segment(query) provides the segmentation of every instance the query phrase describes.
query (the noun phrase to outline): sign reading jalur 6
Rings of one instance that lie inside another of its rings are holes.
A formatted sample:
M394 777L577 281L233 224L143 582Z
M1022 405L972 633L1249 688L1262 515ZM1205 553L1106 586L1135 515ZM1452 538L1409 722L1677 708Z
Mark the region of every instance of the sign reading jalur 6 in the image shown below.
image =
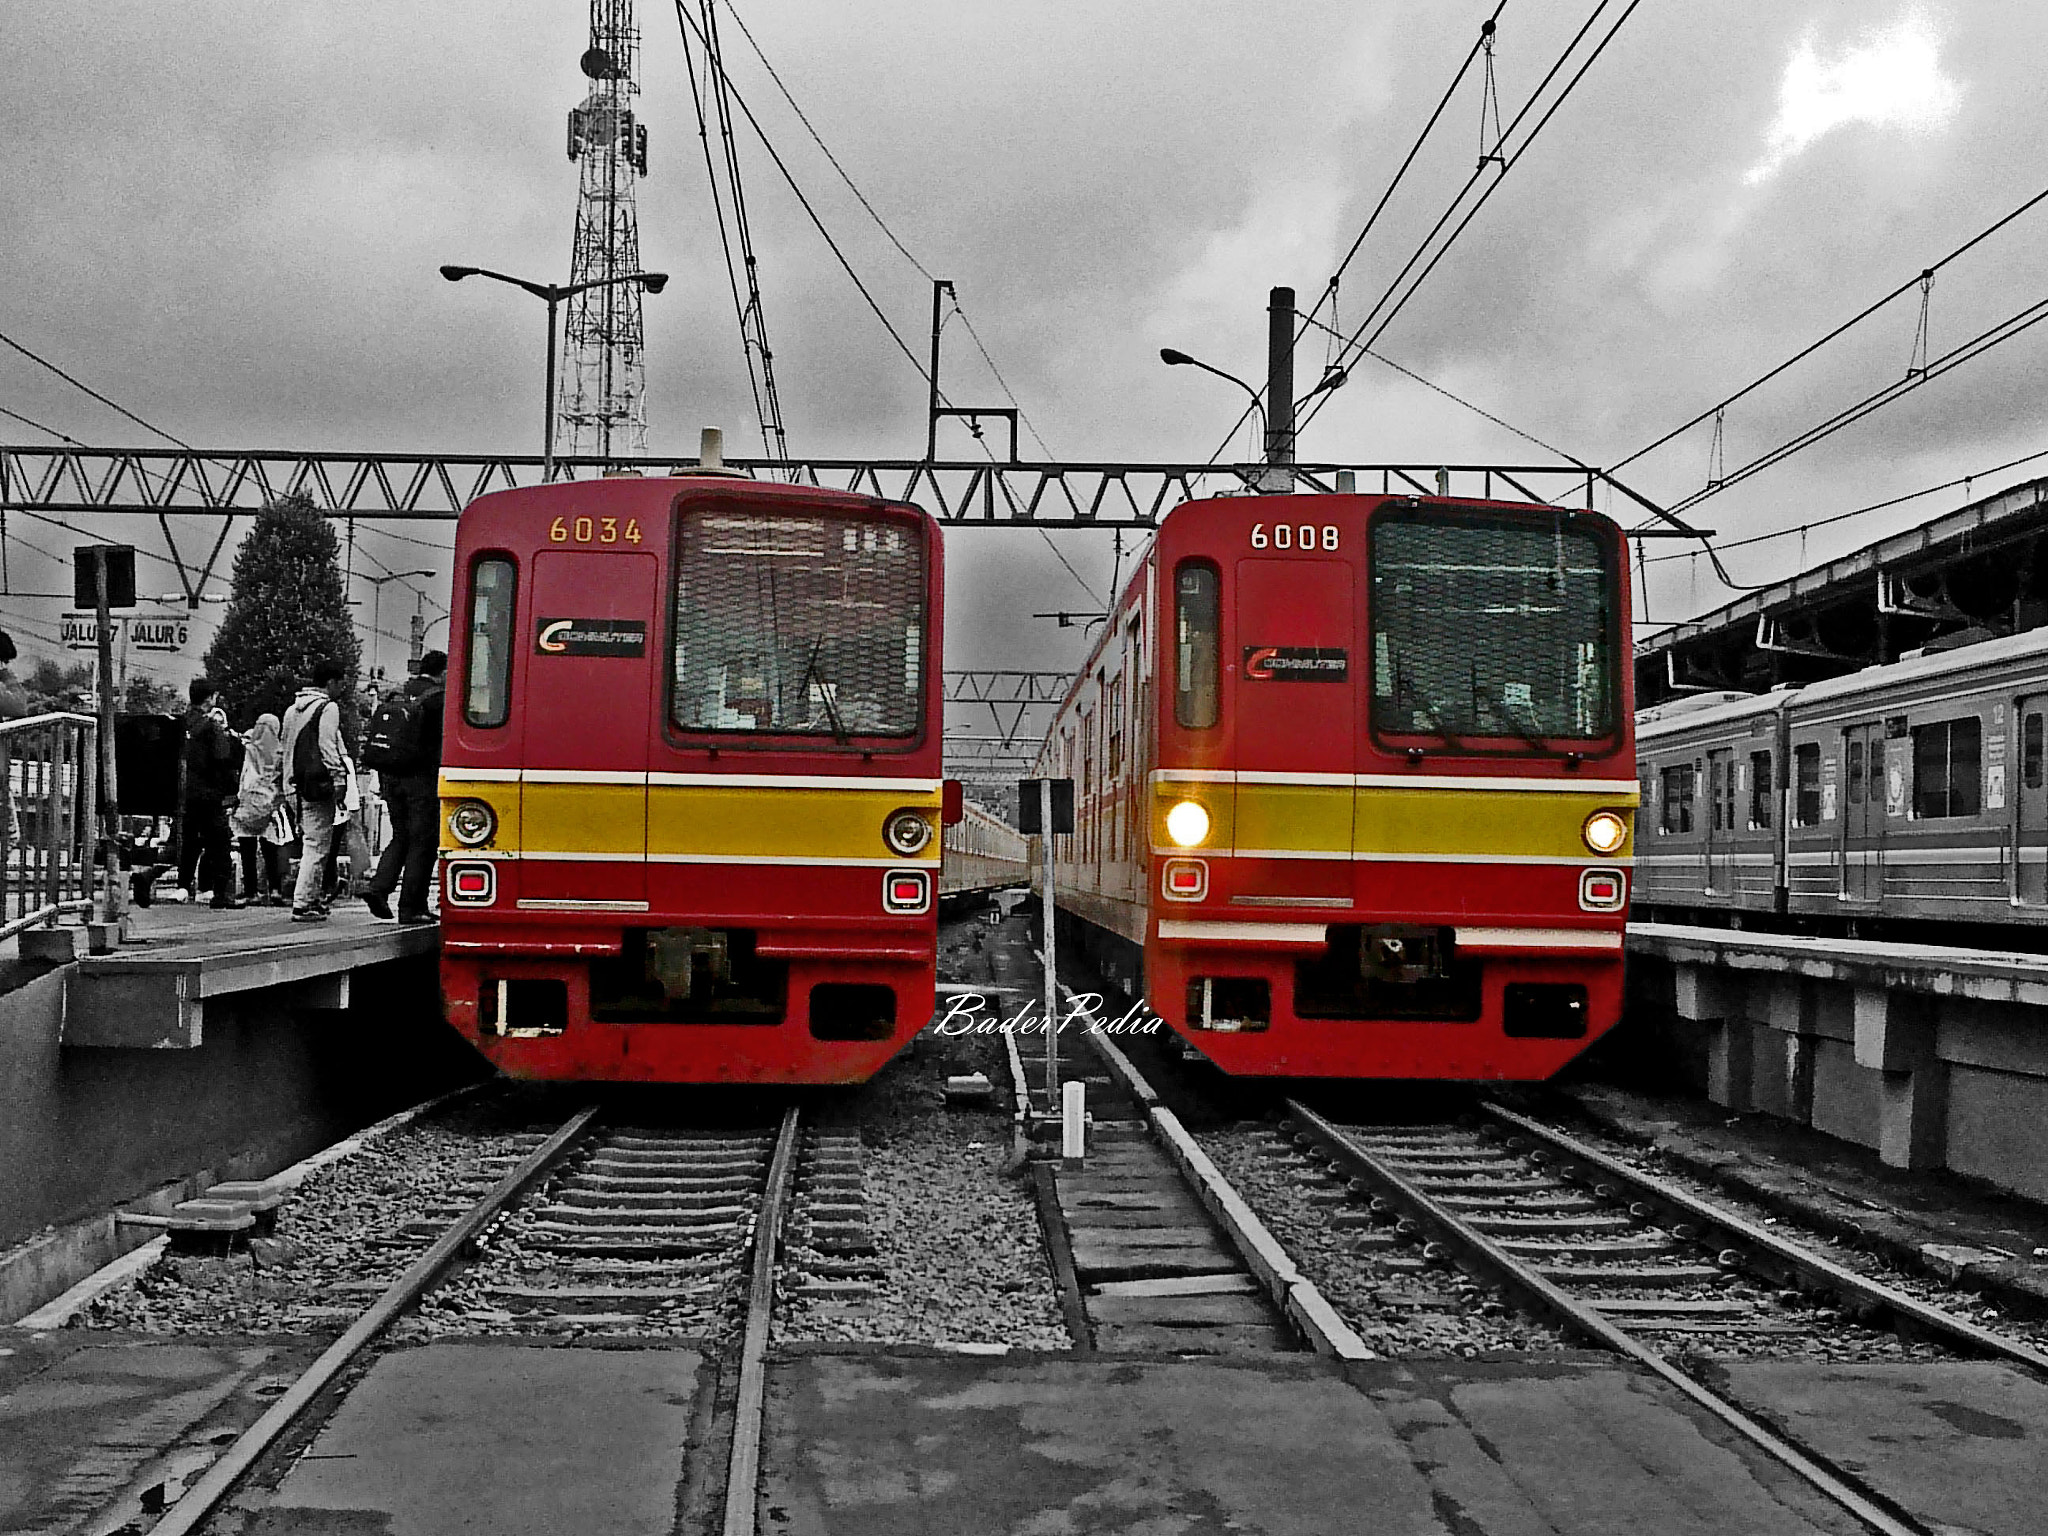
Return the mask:
M126 616L115 616L110 619L111 634L118 643L125 627L127 644L136 651L173 654L183 652L191 638L191 617L182 609L144 611ZM63 643L70 650L93 650L98 642L96 616L91 613L68 612L62 615L60 629Z

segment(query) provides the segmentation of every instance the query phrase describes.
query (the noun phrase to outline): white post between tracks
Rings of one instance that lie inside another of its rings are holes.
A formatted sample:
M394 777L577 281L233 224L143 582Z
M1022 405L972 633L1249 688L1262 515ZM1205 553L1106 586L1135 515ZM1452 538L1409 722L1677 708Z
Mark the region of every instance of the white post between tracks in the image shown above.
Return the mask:
M1064 1083L1061 1100L1062 1120L1061 1154L1063 1163L1069 1170L1082 1167L1086 1153L1086 1084L1078 1079Z
M1041 809L1042 871L1043 1003L1046 1037L1046 1113L1057 1113L1060 1099L1058 1035L1058 990L1056 960L1054 821L1053 779L1046 777L1038 782Z

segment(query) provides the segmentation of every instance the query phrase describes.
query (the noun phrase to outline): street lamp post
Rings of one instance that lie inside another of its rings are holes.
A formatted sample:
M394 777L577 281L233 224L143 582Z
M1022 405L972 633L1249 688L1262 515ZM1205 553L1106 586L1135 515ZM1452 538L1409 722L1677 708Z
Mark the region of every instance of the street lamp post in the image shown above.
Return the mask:
M363 575L356 578L372 584L374 590L373 609L373 620L371 628L373 657L373 672L381 661L381 594L383 585L391 581L417 577L432 577L437 573L429 568L410 571L389 573L382 576Z
M543 483L550 483L553 479L556 366L556 314L561 301L587 290L631 282L639 284L648 294L659 294L668 282L668 274L656 272L632 272L563 285L538 283L487 269L455 265L443 265L438 269L445 279L454 283L471 276L482 276L515 286L542 299L547 304L547 333L544 413L544 450Z
M1293 459L1293 418L1295 403L1291 398L1291 355L1282 368L1276 368L1272 406L1252 385L1234 375L1173 348L1161 348L1160 360L1169 366L1190 365L1236 384L1248 394L1259 420L1268 464L1282 467L1273 473L1286 478L1280 485L1266 484L1263 489L1286 489L1292 474L1285 468ZM1348 380L1348 369L1333 364L1303 400L1340 387ZM1273 424L1284 419L1287 424L1284 430L1276 431Z

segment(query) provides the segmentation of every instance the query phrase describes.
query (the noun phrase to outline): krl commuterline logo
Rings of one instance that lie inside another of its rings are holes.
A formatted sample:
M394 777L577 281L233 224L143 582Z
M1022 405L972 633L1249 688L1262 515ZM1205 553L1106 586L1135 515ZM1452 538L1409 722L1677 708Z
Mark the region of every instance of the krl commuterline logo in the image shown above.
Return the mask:
M982 993L962 992L945 999L946 1011L934 1019L931 1028L938 1034L950 1036L1005 1033L1029 1035L1047 1033L1046 1016L1037 1002L1025 1002L1016 1012L1007 1016ZM1071 1030L1108 1034L1151 1035L1166 1027L1165 1021L1139 1001L1114 1020L1106 1017L1101 1007L1104 1000L1101 994L1069 994L1069 1007L1053 1023L1052 1032L1063 1034Z
M646 623L640 620L583 618L544 618L539 621L536 643L537 652L547 655L559 655L635 658L645 655Z

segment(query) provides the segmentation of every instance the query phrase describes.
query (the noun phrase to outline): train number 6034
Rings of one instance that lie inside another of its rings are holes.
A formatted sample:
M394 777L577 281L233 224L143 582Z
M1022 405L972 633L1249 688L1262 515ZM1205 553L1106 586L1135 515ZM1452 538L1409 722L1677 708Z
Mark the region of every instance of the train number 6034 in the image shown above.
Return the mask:
M1335 551L1339 546L1339 525L1292 525L1281 523L1273 525L1269 533L1265 524L1256 522L1250 530L1250 545L1255 549L1273 548L1282 550L1295 549L1306 551L1322 550Z
M577 516L573 518L557 517L550 523L548 532L550 543L568 542L610 544L623 541L635 545L641 544L643 537L638 520L630 518L622 520L612 517Z

